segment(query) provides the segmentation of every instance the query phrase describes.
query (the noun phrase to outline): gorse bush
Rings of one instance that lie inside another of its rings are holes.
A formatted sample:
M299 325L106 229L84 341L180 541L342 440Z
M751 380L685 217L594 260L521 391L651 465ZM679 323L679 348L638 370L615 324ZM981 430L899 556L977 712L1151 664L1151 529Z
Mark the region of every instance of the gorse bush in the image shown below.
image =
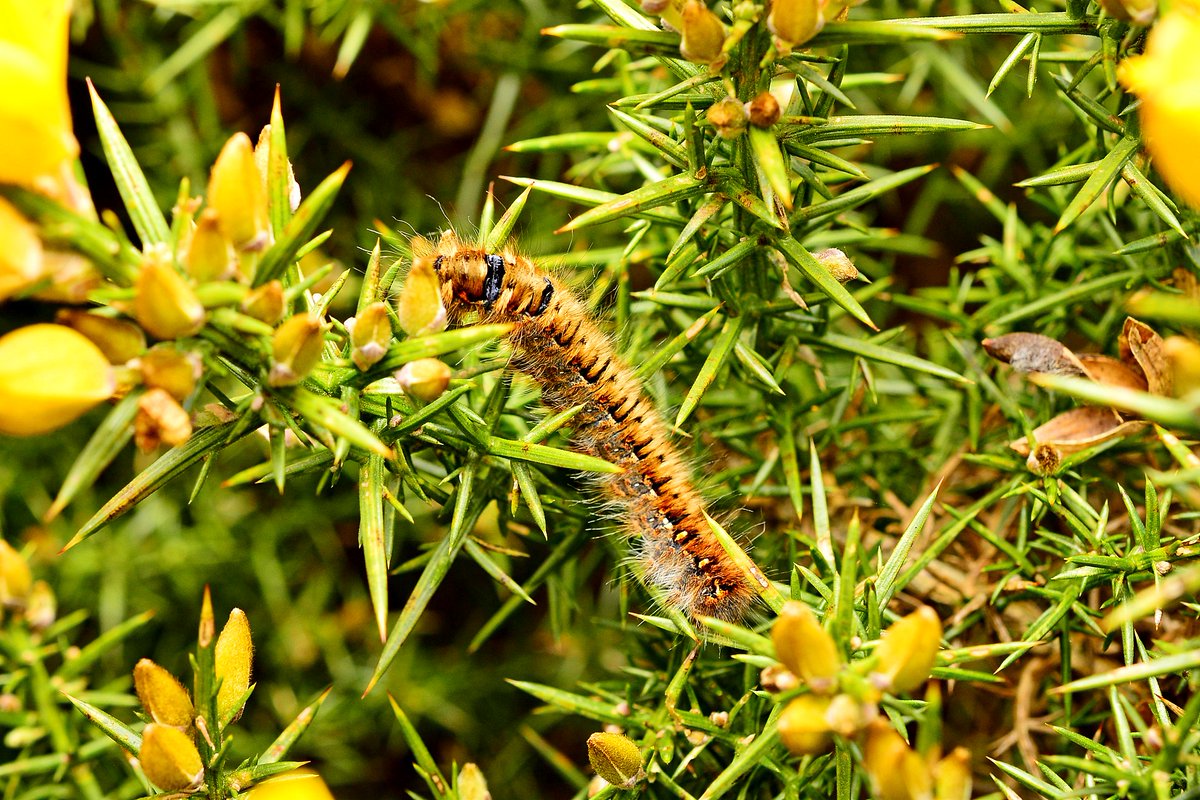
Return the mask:
M82 4L4 5L0 74L12 88L0 108L0 298L6 300L1 355L0 719L4 797L328 797L489 797L573 796L893 798L1194 796L1197 746L1194 615L1200 368L1196 199L1200 7L1115 0L1045 5L777 0L767 4L597 0L578 6L335 3ZM217 640L207 587L243 613L226 631L253 626L256 653ZM284 775L304 759L324 776Z

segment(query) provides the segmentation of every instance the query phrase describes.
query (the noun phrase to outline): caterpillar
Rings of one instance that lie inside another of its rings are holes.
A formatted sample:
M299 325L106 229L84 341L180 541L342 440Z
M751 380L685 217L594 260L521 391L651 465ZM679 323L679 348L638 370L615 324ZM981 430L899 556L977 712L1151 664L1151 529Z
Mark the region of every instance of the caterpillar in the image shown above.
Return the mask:
M694 619L704 616L735 622L742 617L758 592L712 532L700 496L693 486L688 467L669 439L668 430L629 366L617 356L612 340L596 326L582 301L556 279L510 248L494 254L464 243L448 231L436 244L419 238L412 241L414 259L432 259L450 324L459 324L468 313L478 312L482 323L508 323L513 366L541 384L543 404L554 412L582 406L574 419L574 447L622 468L604 484L604 491L620 510L625 528L641 542L635 546L645 580L663 589L667 601Z

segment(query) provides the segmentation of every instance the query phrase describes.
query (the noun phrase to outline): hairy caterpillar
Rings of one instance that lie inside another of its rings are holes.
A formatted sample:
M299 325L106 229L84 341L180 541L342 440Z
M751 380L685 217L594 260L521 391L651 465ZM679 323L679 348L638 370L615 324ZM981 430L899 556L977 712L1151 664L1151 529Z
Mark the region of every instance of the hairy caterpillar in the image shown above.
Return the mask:
M647 580L665 590L668 601L692 617L706 616L732 621L741 619L757 591L713 534L686 465L669 440L668 429L642 390L631 369L616 356L611 340L592 321L583 303L551 276L509 249L495 254L463 243L449 232L435 245L419 238L413 241L413 259L430 258L441 282L442 299L452 325L472 310L480 313L482 322L511 323L510 340L515 366L541 384L543 404L555 412L582 405L574 420L576 448L624 468L607 482L605 490L620 507L628 530L640 538L639 553Z

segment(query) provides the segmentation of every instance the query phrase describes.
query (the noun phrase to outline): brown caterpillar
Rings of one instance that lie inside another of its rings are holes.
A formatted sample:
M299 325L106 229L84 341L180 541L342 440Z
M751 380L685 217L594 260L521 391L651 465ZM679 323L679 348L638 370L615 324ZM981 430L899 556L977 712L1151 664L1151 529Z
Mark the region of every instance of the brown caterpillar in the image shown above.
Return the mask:
M573 420L576 448L624 468L605 483L605 491L619 505L627 529L640 538L639 554L647 581L666 590L667 601L692 617L706 616L731 621L741 619L757 592L713 534L686 465L669 440L668 430L629 367L616 356L611 339L594 324L584 304L570 291L525 258L509 250L494 254L463 243L449 232L435 245L423 239L413 239L413 259L430 258L441 282L441 294L451 325L473 310L479 312L482 322L513 324L509 337L515 366L541 384L543 404L555 412L583 405Z

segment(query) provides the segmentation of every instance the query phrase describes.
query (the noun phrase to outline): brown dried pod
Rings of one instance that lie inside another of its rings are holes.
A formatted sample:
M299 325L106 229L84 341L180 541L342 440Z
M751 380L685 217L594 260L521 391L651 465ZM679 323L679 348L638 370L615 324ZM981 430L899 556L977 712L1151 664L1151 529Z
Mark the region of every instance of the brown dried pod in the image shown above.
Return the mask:
M983 340L982 345L986 352L995 359L1007 363L1019 372L1036 372L1063 375L1088 375L1080 360L1074 353L1059 342L1046 336L1033 333L1017 332Z
M1059 415L1034 430L1033 437L1037 445L1054 448L1060 458L1112 439L1130 435L1147 424L1140 420L1123 421L1113 409L1092 407L1080 407ZM1010 448L1024 456L1030 456L1031 448L1025 436L1008 444Z
M1147 382L1140 369L1131 366L1122 361L1100 354L1079 354L1078 357L1083 366L1088 377L1097 382L1105 385L1143 391L1147 390Z
M1147 325L1129 316L1125 321L1119 341L1121 359L1128 364L1137 366L1145 376L1148 389L1153 395L1171 396L1173 392L1171 369L1164 348L1162 338Z

